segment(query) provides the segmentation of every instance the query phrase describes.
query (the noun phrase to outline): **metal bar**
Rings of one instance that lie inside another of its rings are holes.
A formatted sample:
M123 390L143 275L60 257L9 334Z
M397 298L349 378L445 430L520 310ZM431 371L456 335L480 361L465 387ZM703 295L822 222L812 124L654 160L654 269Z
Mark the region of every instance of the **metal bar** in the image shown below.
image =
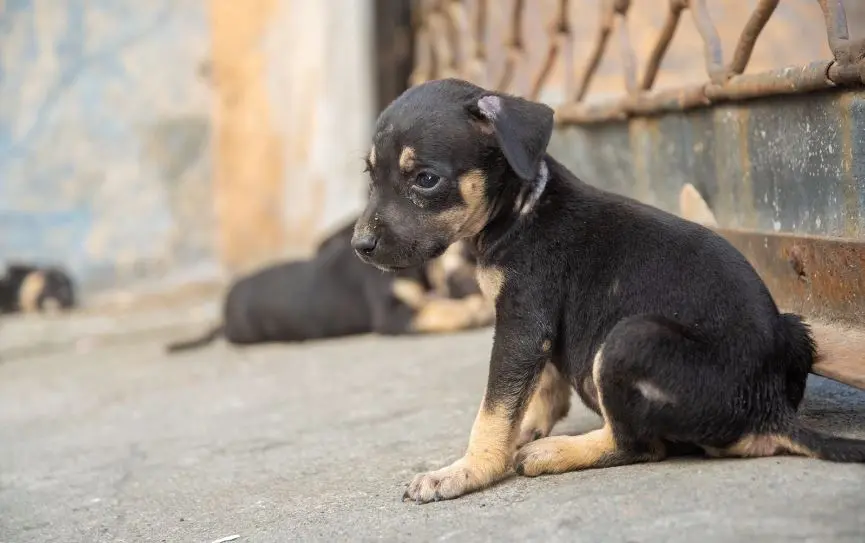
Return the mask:
M625 103L626 109L629 115L650 115L656 112L680 111L707 106L710 102L705 93L705 85L695 85L653 93L651 96L641 95Z
M454 61L455 70L461 75L466 74L467 68L471 54L475 47L473 41L474 35L470 32L470 28L467 14L464 6L462 0L448 0L443 12L449 22L450 38L453 43L453 48L455 52Z
M854 64L843 65L830 61L827 73L827 77L835 84L839 86L858 85L865 81L865 63L861 62Z
M584 124L619 120L634 115L644 116L668 112L683 111L718 103L776 95L811 92L837 87L837 82L828 77L831 61L820 61L801 67L790 67L763 73L734 76L721 85L707 84L682 88L661 92L645 93L628 100L618 100L589 107L582 104L565 104L561 106L557 118L558 122ZM845 77L844 81L851 82L858 80L858 72L852 69L844 72L838 71L838 77Z
M633 49L630 42L630 37L627 26L627 11L629 7L629 2L625 2L622 10L617 12L615 19L615 25L619 40L620 55L623 67L623 72L626 90L629 95L634 95L638 93L636 60Z
M558 7L555 19L550 29L550 41L545 58L539 70L533 80L529 96L530 99L537 100L540 93L546 80L552 71L556 59L567 44L570 32L567 17L569 0L559 0Z
M500 80L496 86L497 90L504 92L508 89L514 77L517 68L517 64L521 61L523 56L521 32L521 28L522 16L524 8L524 0L515 0L513 6L510 24L510 32L505 41L506 54L505 65Z
M568 26L568 32L562 37L560 47L560 55L564 58L562 59L563 71L563 95L567 101L575 95L575 56L574 37L570 23L570 12L567 8L564 13L564 20ZM569 1L568 8L572 5Z
M760 1L746 24L739 39L733 58L727 71L728 75L738 75L743 73L750 59L753 49L762 30L774 12L779 3L779 0L760 0Z
M429 13L427 18L432 37L433 49L435 53L439 77L455 77L459 74L456 64L456 58L450 36L449 20L440 0Z
M849 51L849 35L845 11L841 0L817 0L820 6L824 16L829 46L836 60L840 64L845 65L851 62Z
M644 91L650 89L653 85L662 60L671 42L677 28L682 12L687 6L687 0L669 0L667 15L660 35L652 51L641 80L639 89Z
M432 78L434 72L433 61L433 54L430 34L427 21L429 2L419 1L415 4L412 24L414 28L416 44L415 45L415 63L409 82L412 86L425 82Z
M628 116L624 104L624 99L591 104L576 102L563 104L556 109L555 120L557 124L594 124L604 122L613 122L626 120Z
M823 61L810 64L800 68L789 68L756 74L741 75L733 77L723 85L707 85L705 91L708 98L713 101L722 101L741 100L766 96L810 92L827 89L836 86L826 77L829 66L827 62Z
M721 44L716 29L705 4L705 0L690 0L689 4L695 25L704 43L704 53L706 69L710 79L714 83L719 84L723 82L726 77L726 73L723 63L723 56Z
M472 28L474 35L474 48L472 51L471 58L467 64L466 73L468 80L473 81L477 84L484 87L487 85L486 52L487 0L477 0Z
M615 12L615 4L613 0L607 0L602 10L598 36L595 42L592 52L589 57L589 62L581 77L577 92L575 99L578 102L582 101L588 89L590 83L599 65L605 51L609 37L613 27Z

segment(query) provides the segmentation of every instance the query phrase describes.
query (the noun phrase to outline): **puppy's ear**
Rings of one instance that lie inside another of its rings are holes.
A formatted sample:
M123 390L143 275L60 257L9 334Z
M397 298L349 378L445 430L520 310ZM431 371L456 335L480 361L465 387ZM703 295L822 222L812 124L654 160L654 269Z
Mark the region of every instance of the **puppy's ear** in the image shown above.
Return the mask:
M518 176L526 181L535 178L553 131L554 113L552 108L543 104L508 95L488 94L466 107L471 115L494 134L507 161Z

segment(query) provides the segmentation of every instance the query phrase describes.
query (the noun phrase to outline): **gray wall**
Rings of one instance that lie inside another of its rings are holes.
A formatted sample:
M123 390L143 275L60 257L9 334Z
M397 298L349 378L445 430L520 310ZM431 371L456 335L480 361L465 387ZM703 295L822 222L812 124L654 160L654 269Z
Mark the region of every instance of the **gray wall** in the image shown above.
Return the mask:
M107 0L67 0L61 1L11 0L0 16L0 258L64 262L85 286L127 281L138 276L196 265L204 275L214 273L210 187L210 89L198 69L208 54L209 38L205 3L193 0L158 0L151 2Z
M369 0L153 0L5 0L0 19L0 262L23 259L66 264L86 290L219 279L278 258L305 254L318 237L357 211L363 194L362 161L374 118L371 59L371 6Z

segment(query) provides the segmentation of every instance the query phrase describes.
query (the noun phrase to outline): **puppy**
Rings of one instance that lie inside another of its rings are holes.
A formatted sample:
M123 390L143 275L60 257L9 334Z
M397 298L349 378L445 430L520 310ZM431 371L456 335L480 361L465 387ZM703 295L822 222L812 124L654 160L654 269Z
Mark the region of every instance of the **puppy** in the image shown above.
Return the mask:
M70 275L61 267L47 266L40 267L32 264L14 263L6 266L5 273L0 279L0 313L27 313L70 310L76 306L75 286Z
M354 220L322 241L312 259L272 265L242 278L231 286L224 302L222 322L200 337L167 345L166 352L177 352L203 346L222 336L235 346L277 342L295 342L370 333L388 335L447 332L492 325L493 311L491 303L484 299L473 276L474 267L470 254L455 245L446 264L435 264L441 271L433 274L438 286L433 287L424 266L413 267L395 275L382 273L357 260L351 246Z
M709 228L582 182L545 152L553 129L553 111L545 105L489 91L458 79L429 81L406 91L380 114L368 159L371 197L356 225L352 242L359 259L382 270L400 272L442 254L453 242L462 241L475 248L480 286L495 303L495 329L486 388L463 456L447 467L415 476L403 498L420 503L460 496L503 479L513 466L518 474L532 476L661 460L675 450L699 448L711 455L749 457L792 454L845 462L865 462L865 441L826 436L802 426L795 416L816 351L810 330L798 315L780 313L767 289L743 255ZM582 435L545 437L566 411L571 386L586 405L603 418L603 427Z

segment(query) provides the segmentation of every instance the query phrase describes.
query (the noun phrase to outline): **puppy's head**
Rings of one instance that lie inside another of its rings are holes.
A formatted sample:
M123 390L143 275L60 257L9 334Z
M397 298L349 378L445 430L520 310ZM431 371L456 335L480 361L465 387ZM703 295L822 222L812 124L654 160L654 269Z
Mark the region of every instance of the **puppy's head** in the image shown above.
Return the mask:
M406 91L379 116L367 165L370 177L370 191L366 208L355 225L352 246L362 260L388 271L419 265L442 254L454 241L477 236L495 214L509 206L546 170L542 160L553 129L553 111L548 106L507 95L492 92L460 80L445 79L427 82Z
M74 308L76 304L75 287L71 278L65 271L55 268L49 268L45 270L45 281L43 290L40 299L40 306L46 310L68 310Z

